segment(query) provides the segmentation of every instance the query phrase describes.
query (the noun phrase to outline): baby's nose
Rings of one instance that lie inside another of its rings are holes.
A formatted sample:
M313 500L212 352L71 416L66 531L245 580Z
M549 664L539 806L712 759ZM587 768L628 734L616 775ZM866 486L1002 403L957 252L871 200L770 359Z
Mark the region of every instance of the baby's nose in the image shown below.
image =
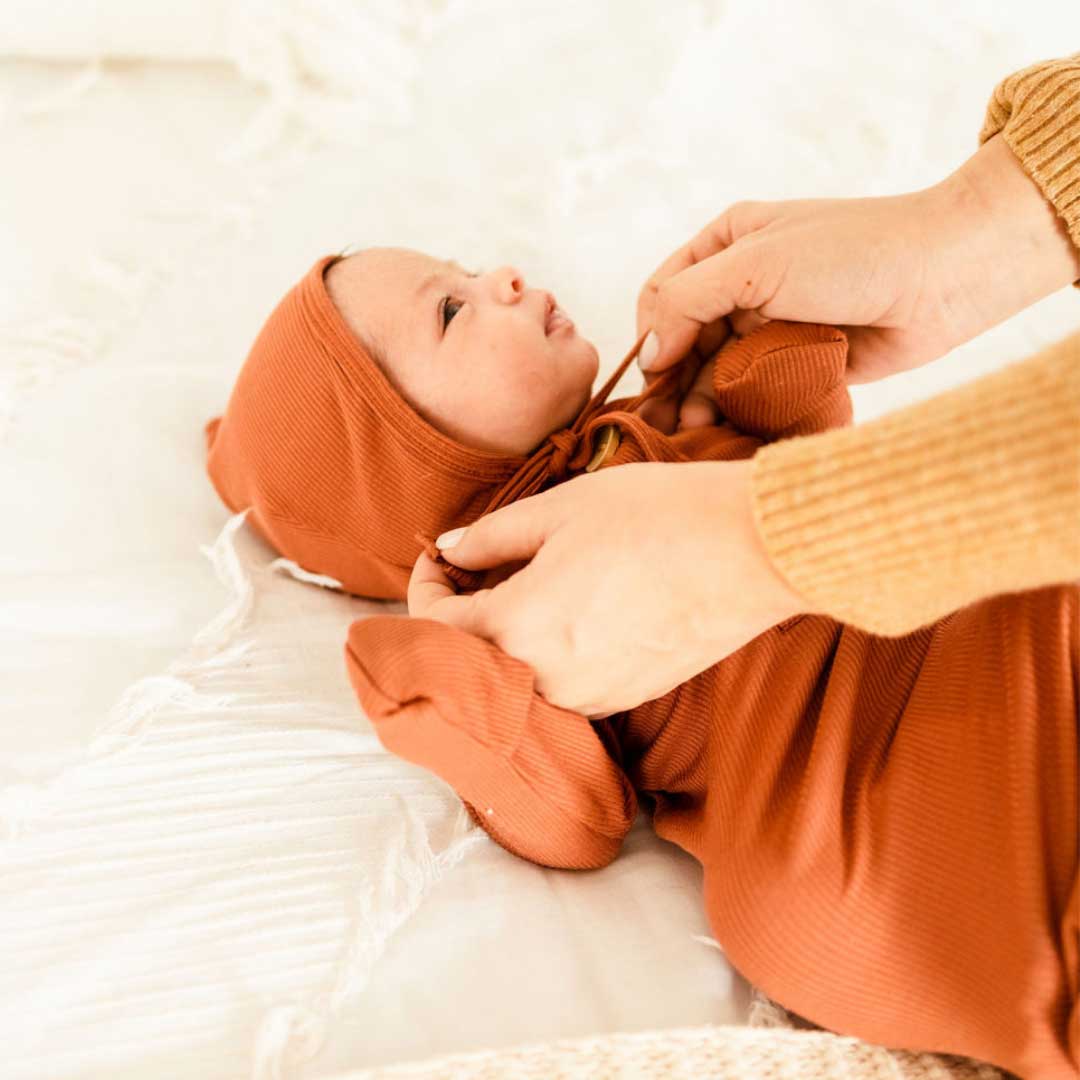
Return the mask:
M524 275L515 267L511 266L504 266L497 272L498 278L498 286L500 293L507 302L515 301L524 295L525 289Z

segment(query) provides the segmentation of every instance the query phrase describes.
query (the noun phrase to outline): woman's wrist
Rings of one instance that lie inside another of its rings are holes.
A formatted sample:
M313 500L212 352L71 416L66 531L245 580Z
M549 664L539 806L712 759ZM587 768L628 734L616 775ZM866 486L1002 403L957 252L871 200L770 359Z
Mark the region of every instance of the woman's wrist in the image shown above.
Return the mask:
M736 474L736 489L741 521L746 532L748 544L758 564L759 587L763 613L767 613L772 625L797 614L812 613L810 604L805 597L798 593L773 562L765 543L757 513L754 494L754 457L730 463L724 462L722 466Z
M929 227L937 232L925 240L932 270L927 279L940 295L926 300L945 309L955 339L950 345L957 346L1080 278L1080 252L1070 239L1063 221L1000 134L990 139L955 172L927 192L936 211L928 217Z

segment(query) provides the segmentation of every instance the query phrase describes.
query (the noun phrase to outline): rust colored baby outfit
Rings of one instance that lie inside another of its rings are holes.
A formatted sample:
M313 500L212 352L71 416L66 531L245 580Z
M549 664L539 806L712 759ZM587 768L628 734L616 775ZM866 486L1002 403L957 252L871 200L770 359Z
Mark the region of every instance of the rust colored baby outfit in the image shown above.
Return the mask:
M441 776L459 793L474 819L504 848L547 867L596 868L613 860L642 802L657 832L703 863L705 909L717 941L742 974L776 1001L822 1027L890 1046L968 1055L1028 1077L1075 1078L1080 1060L1077 785L1080 607L1075 583L998 596L969 606L903 637L881 638L814 614L788 619L663 697L600 721L556 707L536 693L532 669L486 641L432 620L380 614L352 623L345 651L348 676L385 747ZM208 423L209 473L229 508L253 507L252 522L282 553L364 595L400 596L422 545L462 587L477 587L480 577L445 564L430 538L585 469L632 462L743 459L767 442L851 423L844 333L830 327L775 322L719 350L713 382L722 423L665 436L627 410L644 398L605 401L636 347L569 430L554 435L526 459L462 448L426 425L399 399L336 314L321 280L328 258L319 262L276 309L252 351L223 418ZM285 409L291 422L274 430L271 417Z

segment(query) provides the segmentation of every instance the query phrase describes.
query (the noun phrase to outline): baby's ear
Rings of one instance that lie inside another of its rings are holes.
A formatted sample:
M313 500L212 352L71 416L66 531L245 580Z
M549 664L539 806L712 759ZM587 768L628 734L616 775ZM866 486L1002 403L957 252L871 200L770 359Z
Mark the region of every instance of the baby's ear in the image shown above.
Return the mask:
M220 416L212 419L204 425L204 431L207 451L209 451L212 447L222 420Z

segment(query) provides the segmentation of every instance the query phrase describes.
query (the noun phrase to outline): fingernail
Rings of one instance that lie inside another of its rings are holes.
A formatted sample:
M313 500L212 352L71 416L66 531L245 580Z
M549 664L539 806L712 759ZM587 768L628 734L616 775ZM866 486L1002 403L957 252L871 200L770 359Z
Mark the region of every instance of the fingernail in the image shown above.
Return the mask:
M659 342L655 331L651 331L646 338L638 355L637 361L640 369L644 370L648 370L658 354L659 350Z
M436 538L436 546L441 549L449 548L454 546L460 541L466 530L466 527L461 527L442 534Z

